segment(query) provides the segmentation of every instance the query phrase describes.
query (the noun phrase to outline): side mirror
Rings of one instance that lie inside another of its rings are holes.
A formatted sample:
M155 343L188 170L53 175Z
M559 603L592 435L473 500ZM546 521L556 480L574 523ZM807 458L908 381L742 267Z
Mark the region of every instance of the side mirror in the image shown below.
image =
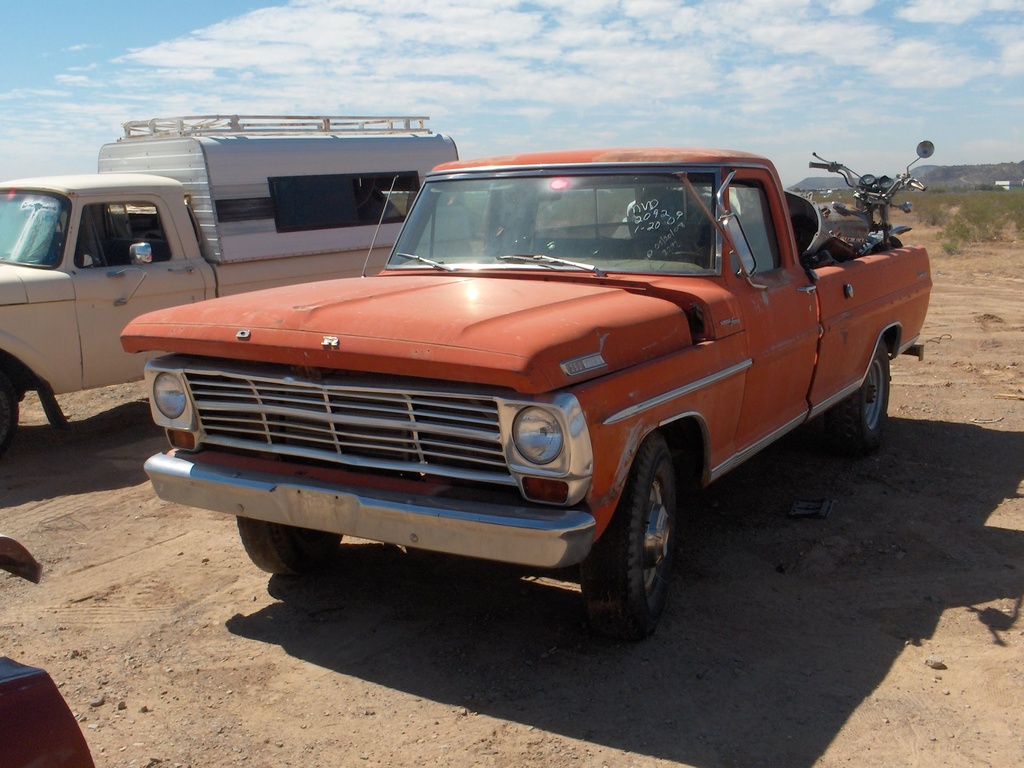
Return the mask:
M151 244L147 242L133 243L129 248L129 252L130 260L133 265L148 264L152 263L153 259L152 248Z
M756 262L740 222L733 211L726 210L725 201L729 187L736 172L732 171L724 180L716 195L716 206L717 224L725 233L731 242L739 260L743 275L748 278L753 274L756 268Z
M931 141L923 140L917 146L916 152L920 159L926 159L931 157L934 153L934 145Z
M726 230L739 260L741 268L745 276L752 276L756 269L756 261L744 232L740 221L733 212L727 212L720 216L719 221Z

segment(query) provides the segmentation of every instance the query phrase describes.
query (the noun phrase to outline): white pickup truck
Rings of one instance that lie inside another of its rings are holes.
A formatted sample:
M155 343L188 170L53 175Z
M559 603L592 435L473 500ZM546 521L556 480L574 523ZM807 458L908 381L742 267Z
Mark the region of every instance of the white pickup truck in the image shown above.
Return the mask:
M426 128L424 117L290 117L213 115L128 122L121 140L101 147L96 174L22 179L0 182L0 455L7 450L16 431L20 403L27 391L37 392L51 426L67 426L55 395L140 379L147 356L126 354L118 338L127 322L147 311L273 286L374 273L381 269L423 175L435 165L458 158L453 140Z

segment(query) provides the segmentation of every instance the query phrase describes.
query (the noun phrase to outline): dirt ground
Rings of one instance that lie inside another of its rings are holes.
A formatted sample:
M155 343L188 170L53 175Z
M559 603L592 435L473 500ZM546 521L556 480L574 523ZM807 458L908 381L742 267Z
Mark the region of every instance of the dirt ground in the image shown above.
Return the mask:
M951 257L932 246L934 290L922 362L905 356L894 363L888 434L878 455L854 462L825 453L812 423L685 503L696 524L679 551L669 607L655 636L635 644L609 642L588 634L573 573L539 573L353 541L326 575L300 580L268 576L249 564L230 518L156 499L141 468L145 458L164 448L139 385L123 386L61 398L72 425L65 433L47 427L37 401L26 399L21 431L0 466L0 530L21 540L46 566L40 585L0 577L0 653L49 670L80 722L98 766L610 766L1015 766L1024 764L1024 622L1020 618L1024 583L1024 243L1007 243ZM794 500L833 500L827 519L791 518ZM934 246L936 234L918 229L916 240Z

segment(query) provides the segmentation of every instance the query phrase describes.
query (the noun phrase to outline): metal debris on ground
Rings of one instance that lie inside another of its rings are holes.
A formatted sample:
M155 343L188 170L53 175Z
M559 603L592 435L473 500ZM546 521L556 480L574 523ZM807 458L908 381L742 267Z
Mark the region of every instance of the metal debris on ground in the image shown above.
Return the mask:
M821 518L826 518L832 510L834 502L829 499L819 499L815 500L795 500L788 514L789 518L806 518L810 517Z

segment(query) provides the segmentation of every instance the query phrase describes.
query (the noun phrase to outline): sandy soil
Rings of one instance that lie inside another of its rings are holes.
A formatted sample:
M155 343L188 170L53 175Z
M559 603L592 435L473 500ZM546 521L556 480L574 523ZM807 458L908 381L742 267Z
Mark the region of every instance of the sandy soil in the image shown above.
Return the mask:
M890 422L882 451L855 462L824 453L813 423L685 503L696 524L680 550L670 606L655 637L636 644L612 643L587 634L572 573L538 573L358 542L348 545L329 573L312 579L271 578L248 563L230 518L164 503L154 496L142 470L143 459L164 447L138 385L118 387L61 398L72 424L66 433L48 428L36 401L26 400L22 429L0 467L0 529L24 542L47 567L41 585L0 577L0 653L49 670L79 720L99 766L701 766L1015 766L1024 763L1024 623L1019 619L1024 582L1024 247L1014 242L950 258L933 248L934 296L924 335L927 359L902 358L894 363ZM827 519L794 519L787 514L795 500L834 500Z

